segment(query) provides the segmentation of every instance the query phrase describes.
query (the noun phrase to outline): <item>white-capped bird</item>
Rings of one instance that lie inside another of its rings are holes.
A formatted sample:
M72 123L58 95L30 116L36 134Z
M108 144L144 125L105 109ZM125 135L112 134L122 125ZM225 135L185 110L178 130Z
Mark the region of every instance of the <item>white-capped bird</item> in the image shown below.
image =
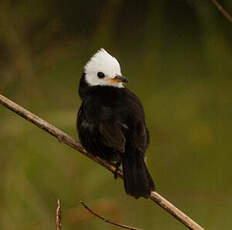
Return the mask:
M103 49L100 49L88 62L85 67L80 81L79 90L79 94L82 100L82 103L78 113L77 126L80 141L87 151L110 162L116 162L117 167L122 164L124 179L124 185L126 193L136 198L143 197L148 198L152 190L154 190L154 184L152 178L149 173L144 161L145 152L149 143L149 133L145 123L145 116L142 104L136 95L124 86L128 79L122 76L119 61Z

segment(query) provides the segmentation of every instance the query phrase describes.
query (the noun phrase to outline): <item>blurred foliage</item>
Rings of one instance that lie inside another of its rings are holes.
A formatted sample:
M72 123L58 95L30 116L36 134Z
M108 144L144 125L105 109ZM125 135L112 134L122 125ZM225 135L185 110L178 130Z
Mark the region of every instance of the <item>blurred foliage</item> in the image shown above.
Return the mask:
M231 145L232 109L232 70L231 66L232 54L232 26L220 13L210 1L191 0L157 1L133 1L111 0L76 1L46 0L22 1L0 0L0 92L60 128L77 138L75 127L76 114L81 102L77 93L78 84L84 65L97 49L103 47L120 60L122 71L129 79L128 87L140 97L144 106L148 125L151 135L151 144L148 152L148 165L156 182L157 190L207 229L232 229L231 215L232 199L231 169L232 155ZM0 229L14 230L55 229L55 220L56 198L60 199L62 204L64 229L116 229L87 214L79 205L79 201L83 200L100 214L125 224L150 229L186 229L183 226L153 203L143 199L135 200L125 194L122 182L114 179L112 175L102 168L17 116L0 105ZM232 13L232 1L224 0L223 5Z

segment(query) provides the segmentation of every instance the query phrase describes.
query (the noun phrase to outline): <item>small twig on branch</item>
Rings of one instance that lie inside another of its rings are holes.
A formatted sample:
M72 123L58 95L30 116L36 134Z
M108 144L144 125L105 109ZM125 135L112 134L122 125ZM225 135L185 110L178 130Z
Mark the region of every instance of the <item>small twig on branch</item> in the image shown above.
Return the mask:
M211 0L212 2L222 14L228 21L232 23L232 17L227 10L224 9L220 3L216 0Z
M62 230L62 220L61 207L59 199L57 201L56 217L56 230Z
M81 205L86 209L92 214L105 222L111 224L125 229L134 230L142 230L142 229L129 226L117 223L108 219L107 219L104 217L98 214L92 210L82 201L80 201Z
M76 141L68 135L54 126L45 121L17 104L0 94L0 103L9 109L25 119L31 122L40 128L44 130L52 135L67 145L77 150L93 160L115 174L116 170L115 166L104 160L89 153L84 149L80 143ZM151 192L150 199L176 218L180 222L190 229L195 230L205 230L189 217L177 208L158 193L155 191ZM123 179L122 171L117 170L117 176Z

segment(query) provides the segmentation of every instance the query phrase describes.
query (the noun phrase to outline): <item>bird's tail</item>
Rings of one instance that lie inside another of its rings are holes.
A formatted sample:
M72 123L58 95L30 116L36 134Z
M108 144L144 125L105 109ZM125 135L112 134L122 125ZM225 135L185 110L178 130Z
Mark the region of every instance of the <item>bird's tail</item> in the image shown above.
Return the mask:
M124 178L124 185L126 193L136 198L136 199L140 197L148 198L150 195L151 191L155 190L154 189L154 183L150 174L145 164L144 159L141 153L137 152L131 156L126 154L122 156L122 162Z

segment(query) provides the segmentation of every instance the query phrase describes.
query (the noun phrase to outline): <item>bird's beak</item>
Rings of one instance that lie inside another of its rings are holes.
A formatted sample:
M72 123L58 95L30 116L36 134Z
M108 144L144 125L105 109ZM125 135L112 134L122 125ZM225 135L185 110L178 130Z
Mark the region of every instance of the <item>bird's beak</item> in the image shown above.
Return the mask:
M120 82L127 83L128 82L127 78L126 78L123 76L118 75L113 78L109 80L111 81L114 82Z

